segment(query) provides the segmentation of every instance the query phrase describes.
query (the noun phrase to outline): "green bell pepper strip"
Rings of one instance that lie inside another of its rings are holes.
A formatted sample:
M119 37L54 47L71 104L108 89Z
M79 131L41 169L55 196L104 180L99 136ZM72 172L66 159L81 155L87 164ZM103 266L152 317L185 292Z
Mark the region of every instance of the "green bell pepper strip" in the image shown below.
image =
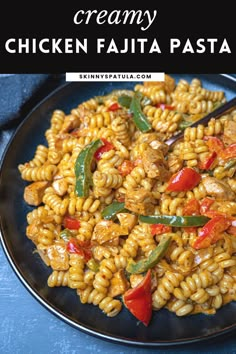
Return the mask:
M184 120L180 122L178 127L179 127L180 130L183 130L188 127L192 125L190 124L193 124L193 122L184 121Z
M224 167L224 171L228 170L236 165L236 159L232 159L226 162Z
M162 224L171 226L176 227L184 227L201 226L205 225L210 219L207 217L200 215L202 216L179 216L159 215L152 215L148 216L140 215L139 218L140 221L145 223L152 224Z
M125 204L126 203L122 202L115 201L109 205L103 209L103 210L101 214L103 219L110 220L114 220L116 218L116 214L120 212L122 212L126 210L125 208Z
M129 109L131 104L132 98L132 96L127 95L123 95L119 97L118 98L118 102L120 105ZM144 106L152 104L152 103L151 99L145 96L144 97L143 96L141 100L140 98L140 104L141 102L142 106Z
M156 248L151 252L147 259L138 261L139 262L130 261L127 266L126 269L127 272L133 274L138 274L146 272L149 269L154 267L161 259L165 254L168 248L171 241L171 234L163 234L163 235L160 242Z
M141 100L141 96L137 93L135 93L135 94L132 98L130 105L130 110L133 115L133 120L136 126L140 131L145 133L149 131L153 128L142 111L140 102Z
M68 229L64 229L60 232L60 236L59 234L60 238L62 238L66 243L70 240L71 236L72 238L73 236L70 230Z
M91 164L94 157L94 153L95 153L97 149L103 145L103 143L101 139L100 139L93 141L84 148L79 154L76 160L75 165L75 175L76 179L75 188L75 192L76 196L81 197L87 197L89 194L89 188L93 185L91 168Z
M132 102L132 97L127 95L123 95L119 97L118 98L118 103L122 106L128 108L130 108L131 100Z
M96 272L100 271L99 270L99 263L94 260L96 259L92 258L87 262L87 266L91 271Z

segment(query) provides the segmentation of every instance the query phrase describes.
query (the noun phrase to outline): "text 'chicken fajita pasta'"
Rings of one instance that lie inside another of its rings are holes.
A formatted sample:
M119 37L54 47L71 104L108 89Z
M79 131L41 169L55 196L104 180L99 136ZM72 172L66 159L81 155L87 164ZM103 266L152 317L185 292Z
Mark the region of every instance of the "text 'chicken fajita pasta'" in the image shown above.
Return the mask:
M128 309L132 315L146 326L150 323L153 312L165 308L179 316L201 313L213 314L224 305L236 299L236 182L235 178L236 164L236 110L217 119L212 118L206 126L191 127L191 125L226 101L224 92L205 89L198 77L189 82L181 78L178 82L171 76L165 75L165 82L146 82L134 85L134 90L115 90L103 96L95 96L79 104L68 113L58 109L52 112L49 126L45 133L46 144L38 145L31 161L23 163L18 166L22 179L29 182L24 191L24 201L33 208L27 215L26 235L35 245L36 251L52 271L48 279L48 287L68 287L76 290L80 302L96 305L109 317L116 316L122 309ZM184 130L184 138L170 147L166 144L166 140Z

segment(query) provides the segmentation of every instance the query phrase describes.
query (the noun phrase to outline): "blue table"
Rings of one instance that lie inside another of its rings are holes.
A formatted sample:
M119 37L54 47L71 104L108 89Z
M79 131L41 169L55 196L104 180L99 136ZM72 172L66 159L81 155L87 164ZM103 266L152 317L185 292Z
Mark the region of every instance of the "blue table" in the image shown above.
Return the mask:
M218 353L225 354L236 353L236 331L199 343L177 346L168 347L146 348L123 345L112 342L106 341L96 337L88 335L72 327L58 318L41 305L25 288L18 278L9 264L9 263L0 245L0 312L1 316L0 327L0 354L50 354L101 353L129 353L134 354L143 353ZM7 131L3 133L3 140L0 139L0 157L11 134Z

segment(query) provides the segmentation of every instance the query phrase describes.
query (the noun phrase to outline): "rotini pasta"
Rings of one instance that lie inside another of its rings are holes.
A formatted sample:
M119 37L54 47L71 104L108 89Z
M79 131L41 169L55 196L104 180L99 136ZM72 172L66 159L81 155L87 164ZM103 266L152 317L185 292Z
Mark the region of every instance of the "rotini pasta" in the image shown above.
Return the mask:
M204 87L199 79L195 78L190 82L182 79L177 82L167 74L164 82L136 84L133 90L116 90L103 96L97 96L80 103L69 112L55 110L52 114L49 128L45 131L46 145L37 145L31 160L17 166L22 179L28 182L24 192L24 201L33 207L27 214L26 236L34 243L37 253L52 270L47 282L48 287L68 287L75 290L81 303L94 304L109 317L117 316L124 306L132 312L126 302L126 295L142 286L151 272L150 297L151 305L150 310L158 311L164 307L178 316L185 316L199 313L214 314L219 308L236 299L236 205L235 201L236 191L235 173L236 169L236 124L235 111L221 116L218 120L212 118L206 126L191 127L191 123L196 121L226 101L224 91L211 91ZM165 141L179 132L185 128L183 139L169 148ZM144 308L138 311L148 311Z

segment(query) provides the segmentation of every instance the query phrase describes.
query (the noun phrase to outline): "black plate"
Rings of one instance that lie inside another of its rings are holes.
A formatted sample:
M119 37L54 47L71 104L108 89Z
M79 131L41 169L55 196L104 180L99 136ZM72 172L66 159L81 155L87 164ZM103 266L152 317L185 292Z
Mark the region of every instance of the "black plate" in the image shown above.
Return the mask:
M135 83L118 82L106 83L91 82L89 83L70 83L63 86L47 97L24 119L8 146L1 164L0 181L0 193L1 239L4 251L13 269L28 291L43 305L54 314L67 323L84 332L110 341L126 344L151 346L174 345L204 340L230 331L236 328L236 302L232 302L219 310L215 316L196 315L180 318L164 309L154 313L151 323L147 328L140 323L124 308L119 315L113 318L109 318L102 313L100 309L92 305L81 305L74 289L66 288L48 288L47 279L51 271L43 263L37 254L33 254L34 247L31 241L25 236L26 222L26 215L32 208L26 205L23 199L23 191L26 184L21 178L17 168L18 164L26 162L33 158L34 152L38 144L45 143L44 132L49 126L51 116L53 109L61 109L67 113L81 102L97 95L102 95L116 88L133 88ZM178 81L181 77L189 81L195 77L200 78L204 87L214 90L224 90L228 100L235 96L236 90L236 79L228 75L172 75Z

